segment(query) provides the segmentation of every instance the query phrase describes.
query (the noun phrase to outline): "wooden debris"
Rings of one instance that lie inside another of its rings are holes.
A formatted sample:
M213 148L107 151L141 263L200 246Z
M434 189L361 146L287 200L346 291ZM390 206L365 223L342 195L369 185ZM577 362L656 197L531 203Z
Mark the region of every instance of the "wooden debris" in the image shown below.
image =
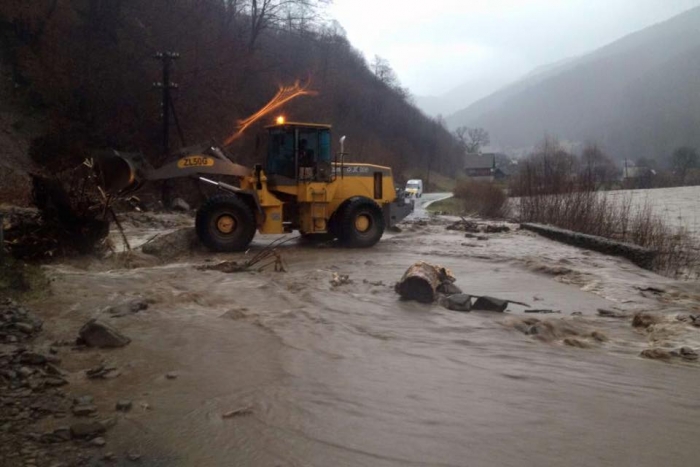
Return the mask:
M436 300L438 294L437 289L443 282L453 282L455 280L450 271L442 267L423 262L419 262L409 267L395 287L396 292L405 300L415 300L422 303L431 303Z
M5 227L5 242L8 250L15 258L33 260L50 258L56 256L92 253L105 247L104 240L109 232L109 222L106 216L107 203L99 194L88 168L82 166L49 178L32 174L32 201L37 210L32 213L29 210L6 212Z
M275 272L286 272L286 268L281 254L277 251L277 247L295 238L283 237L272 242L248 260L242 263L234 261L223 261L213 265L205 265L197 267L198 270L214 270L227 273L234 273L248 271L256 265L259 272L272 265Z

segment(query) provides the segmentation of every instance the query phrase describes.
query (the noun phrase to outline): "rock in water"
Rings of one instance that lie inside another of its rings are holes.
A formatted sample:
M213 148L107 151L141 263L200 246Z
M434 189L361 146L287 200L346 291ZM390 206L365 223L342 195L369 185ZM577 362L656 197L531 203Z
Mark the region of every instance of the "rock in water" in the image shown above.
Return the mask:
M647 328L662 321L661 316L649 313L643 312L639 312L634 315L632 323L633 327L643 328Z
M699 356L697 352L693 349L689 347L685 346L679 349L671 351L671 355L682 358L685 360L697 360Z
M458 294L454 294L447 297L442 300L442 305L449 310L466 312L471 310L471 296L466 294L460 293Z
M121 317L137 313L142 310L145 310L149 307L148 302L142 299L133 299L117 305L107 308L105 311L114 317Z
M92 319L85 324L79 331L79 336L87 345L92 347L107 348L123 347L130 343L130 339L122 334L110 325Z
M508 305L508 301L486 296L477 298L472 308L475 310L491 311L500 312L504 312Z
M652 359L662 360L667 361L671 359L672 355L669 351L659 348L649 348L651 349L646 349L641 352L640 355L645 358Z

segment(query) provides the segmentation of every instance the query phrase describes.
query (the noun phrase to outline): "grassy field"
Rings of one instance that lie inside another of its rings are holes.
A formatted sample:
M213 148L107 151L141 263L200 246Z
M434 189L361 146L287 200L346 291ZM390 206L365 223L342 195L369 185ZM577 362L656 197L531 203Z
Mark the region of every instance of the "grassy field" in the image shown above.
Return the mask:
M444 214L457 216L464 215L465 211L463 202L455 197L433 202L425 209L429 212L435 213L439 212Z

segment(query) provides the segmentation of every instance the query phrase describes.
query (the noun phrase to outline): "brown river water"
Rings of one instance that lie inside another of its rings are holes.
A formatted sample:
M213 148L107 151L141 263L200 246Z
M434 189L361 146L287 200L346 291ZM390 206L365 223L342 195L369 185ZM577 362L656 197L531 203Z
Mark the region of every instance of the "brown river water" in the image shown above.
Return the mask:
M639 351L651 347L700 346L700 330L675 320L676 314L700 311L700 286L665 279L622 260L561 245L521 231L489 236L489 240L466 239L462 233L446 231L441 220L427 225L409 225L399 234L389 234L372 250L349 250L290 242L281 248L289 272L229 273L196 270L195 265L243 256L196 253L177 262L132 269L119 268L113 263L52 266L53 298L37 307L52 322L48 338L70 338L87 318L101 316L103 307L137 296L150 300L151 307L130 317L106 318L133 340L123 350L82 352L65 364L71 373L71 391L92 393L101 410L111 413L117 399L133 399L134 409L121 417L108 436L109 451L142 453L141 465L157 466L688 466L697 465L700 434L700 363L675 361L667 363L640 358ZM392 284L418 259L449 267L465 292L523 301L537 308L561 310L561 314L525 315L521 306L510 305L506 314L481 312L459 313L431 305L399 301ZM660 311L667 318L650 333L633 329L629 320L597 317L597 308ZM115 364L122 373L117 379L87 382L80 371L102 359ZM521 332L523 319L531 317L551 323L554 334L539 339ZM333 272L349 275L352 283L334 287L330 283ZM634 287L651 286L666 290L661 294L646 293ZM262 248L270 239L258 236L252 249ZM176 380L164 377L170 371L178 372Z

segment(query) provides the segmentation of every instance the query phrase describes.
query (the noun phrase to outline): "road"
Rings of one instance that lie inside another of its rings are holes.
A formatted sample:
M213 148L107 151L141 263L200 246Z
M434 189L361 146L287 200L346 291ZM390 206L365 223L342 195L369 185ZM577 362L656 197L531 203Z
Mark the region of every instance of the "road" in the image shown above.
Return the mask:
M425 217L429 217L426 209L429 205L435 202L452 197L452 193L446 192L442 192L440 193L424 193L421 198L414 199L415 207L414 213L409 216L409 219L416 219Z

